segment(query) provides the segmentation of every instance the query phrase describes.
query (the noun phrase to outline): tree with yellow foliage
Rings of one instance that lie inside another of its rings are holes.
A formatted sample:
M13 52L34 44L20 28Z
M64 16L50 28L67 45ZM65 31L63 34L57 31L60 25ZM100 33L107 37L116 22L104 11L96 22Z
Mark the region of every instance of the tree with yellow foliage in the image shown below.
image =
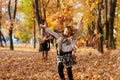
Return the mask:
M14 1L14 12L12 12L11 12L11 8L12 0L9 0L8 7L8 12L10 20L10 27L9 31L10 41L10 49L13 50L14 50L13 43L13 37L12 39L13 35L13 27L15 20L17 8L17 0ZM13 13L13 17L12 14L12 13Z
M98 35L98 50L103 53L103 44L102 44L104 39L104 35L106 34L105 38L108 43L107 44L107 48L111 48L111 49L115 48L115 41L113 36L114 32L113 34L114 26L114 21L116 9L116 5L118 4L115 4L120 2L116 0L108 0L110 1L106 0L87 0L83 1L81 0L82 4L82 7L85 9L80 10L83 12L84 16L83 16L85 23L85 27L89 26L88 27L88 30L92 37L94 34L97 35ZM105 34L103 33L106 32ZM94 33L95 31L96 33Z

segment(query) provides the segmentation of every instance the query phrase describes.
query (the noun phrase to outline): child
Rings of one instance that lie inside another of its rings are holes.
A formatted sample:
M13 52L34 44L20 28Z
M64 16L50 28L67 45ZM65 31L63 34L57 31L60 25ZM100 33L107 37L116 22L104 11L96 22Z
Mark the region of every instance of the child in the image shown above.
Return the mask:
M61 79L61 80L65 80L64 71L63 73L64 65L68 66L67 67L67 72L69 80L73 80L72 67L72 63L73 65L72 60L72 51L76 52L74 51L76 50L75 46L74 41L72 37L72 31L71 33L72 30L70 26L68 26L64 29L63 36L60 37L58 41L58 53L57 57L58 61L58 72Z
M69 80L73 80L72 67L73 62L72 57L72 52L74 51L75 53L76 50L74 42L74 38L77 36L72 34L74 33L71 31L73 31L71 27L72 26L66 26L66 27L63 32L58 34L48 28L47 27L46 23L45 25L40 25L41 27L45 29L45 31L49 33L58 39L57 53L58 67L58 72L61 79L61 80L65 80L64 71L63 73L64 67L65 64L67 67L67 72Z

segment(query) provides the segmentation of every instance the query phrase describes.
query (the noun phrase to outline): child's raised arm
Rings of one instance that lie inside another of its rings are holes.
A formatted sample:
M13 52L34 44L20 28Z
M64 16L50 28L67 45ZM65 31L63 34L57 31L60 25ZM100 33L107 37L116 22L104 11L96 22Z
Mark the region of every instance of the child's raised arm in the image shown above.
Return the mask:
M41 23L40 26L40 27L44 29L45 29L46 32L52 35L56 38L60 37L59 36L58 34L49 28L48 29L47 24L42 25Z
M77 31L74 35L74 39L76 39L78 34L81 29L82 25L83 27L83 21L82 23L83 18L84 17L82 17L79 22L77 26Z

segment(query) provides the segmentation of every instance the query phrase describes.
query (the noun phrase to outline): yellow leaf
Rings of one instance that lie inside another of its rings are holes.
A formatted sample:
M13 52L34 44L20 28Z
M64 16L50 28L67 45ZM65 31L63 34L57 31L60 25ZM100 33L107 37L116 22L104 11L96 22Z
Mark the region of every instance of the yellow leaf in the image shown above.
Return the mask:
M111 76L110 79L110 80L114 80Z
M89 5L90 0L86 0L86 4Z
M96 5L97 4L93 3L90 9L91 12L96 6Z

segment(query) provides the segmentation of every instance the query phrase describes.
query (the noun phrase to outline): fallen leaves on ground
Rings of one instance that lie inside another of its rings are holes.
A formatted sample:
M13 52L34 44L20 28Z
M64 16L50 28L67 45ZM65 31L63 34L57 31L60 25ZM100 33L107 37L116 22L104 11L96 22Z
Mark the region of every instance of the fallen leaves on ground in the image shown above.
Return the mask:
M57 69L56 53L55 49L52 49L49 53L49 57L47 61L42 60L42 52L33 51L29 51L29 49L25 51L23 50L16 51L12 51L7 49L0 49L0 79L3 80L59 80ZM77 57L77 64L73 66L73 72L74 80L120 80L120 49L108 51L106 50L103 55L96 50L91 48L80 48L75 54ZM68 79L66 71L66 69L64 69L64 71L66 79Z

